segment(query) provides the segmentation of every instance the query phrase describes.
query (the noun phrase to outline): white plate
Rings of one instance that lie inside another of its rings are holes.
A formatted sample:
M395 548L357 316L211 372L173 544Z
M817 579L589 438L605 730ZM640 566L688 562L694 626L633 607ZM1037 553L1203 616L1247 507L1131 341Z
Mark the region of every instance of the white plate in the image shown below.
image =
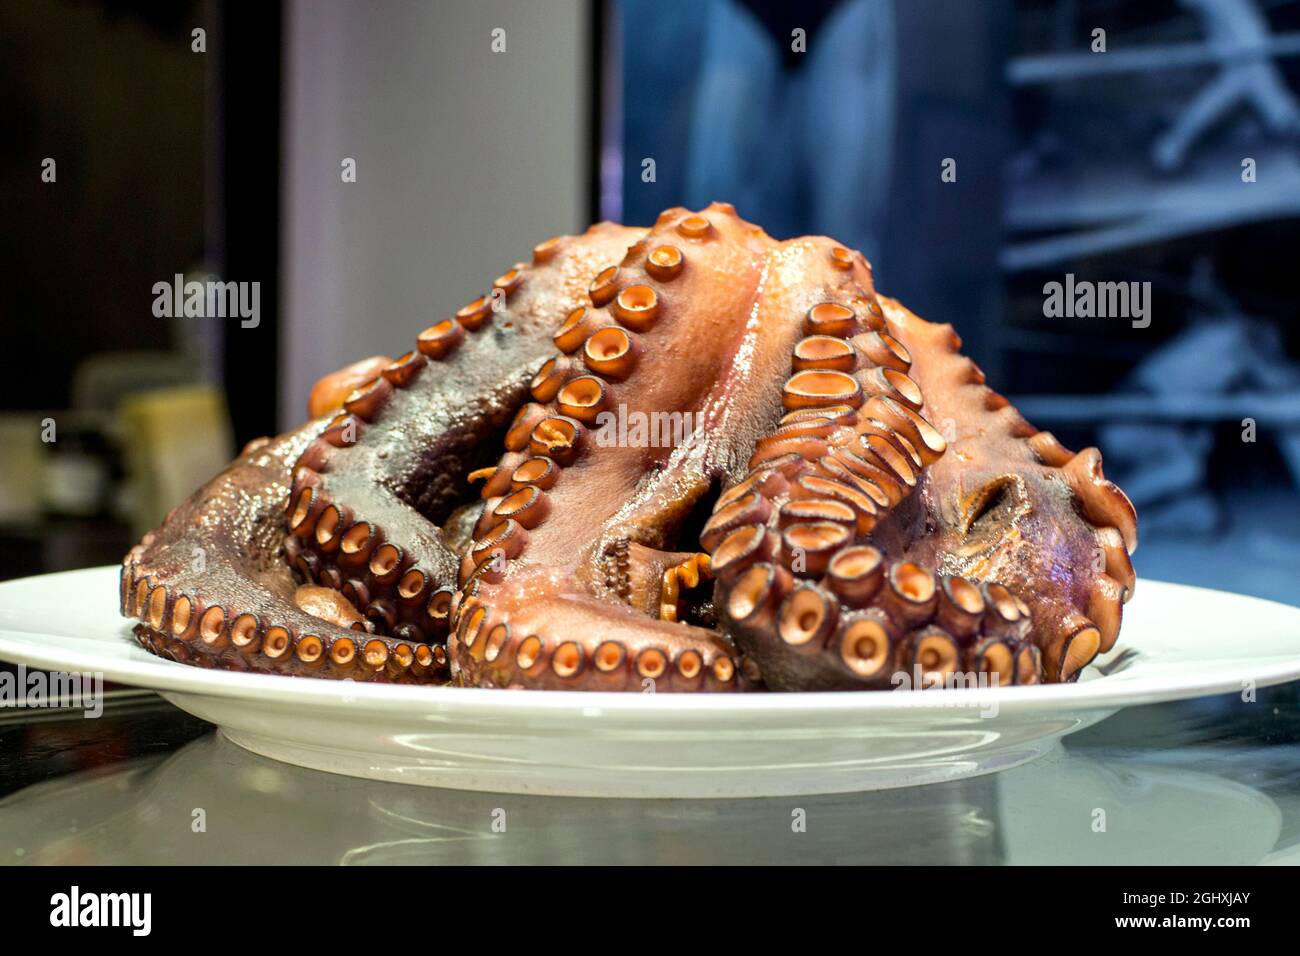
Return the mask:
M1120 645L1072 685L908 692L720 695L622 694L391 686L204 670L159 659L138 647L117 611L116 566L16 580L0 585L0 659L62 671L99 673L109 680L155 689L178 706L221 727L227 738L254 752L299 765L352 775L460 789L587 796L672 797L766 796L870 790L942 781L1010 768L1046 752L1055 740L1128 706L1242 690L1300 678L1300 608L1222 592L1143 580L1127 609Z

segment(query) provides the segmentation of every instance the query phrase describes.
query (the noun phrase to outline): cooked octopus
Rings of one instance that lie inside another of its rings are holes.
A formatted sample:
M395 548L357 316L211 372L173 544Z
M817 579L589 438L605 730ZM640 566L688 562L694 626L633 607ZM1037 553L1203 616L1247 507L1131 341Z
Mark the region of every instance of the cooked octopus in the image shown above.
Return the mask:
M170 513L123 561L121 605L143 647L176 661L205 667L329 678L510 688L688 691L876 689L951 686L959 676L1016 684L1071 681L1115 642L1134 583L1135 511L1123 491L1105 479L1096 448L1073 454L990 389L951 326L926 322L878 292L864 257L823 236L777 241L718 202L700 212L670 208L647 230L602 222L580 236L551 238L494 281L489 292L423 331L404 356L368 358L320 380L309 397L310 422L286 435L252 442L232 465Z

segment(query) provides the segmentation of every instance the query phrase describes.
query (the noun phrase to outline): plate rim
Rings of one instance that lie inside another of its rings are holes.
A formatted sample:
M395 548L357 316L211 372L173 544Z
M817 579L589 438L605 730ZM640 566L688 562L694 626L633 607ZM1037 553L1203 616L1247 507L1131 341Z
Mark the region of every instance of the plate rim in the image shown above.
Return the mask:
M1189 678L1181 675L1141 675L1114 681L1104 674L1075 684L1016 687L948 689L941 694L919 692L934 702L917 699L914 693L842 691L747 694L691 694L561 690L516 690L366 683L204 669L157 658L147 661L58 648L45 650L31 640L52 632L0 626L0 660L59 671L102 673L106 680L158 691L251 700L273 704L382 711L396 715L418 708L430 713L451 709L465 715L519 712L623 716L670 720L720 712L754 718L804 716L936 715L992 707L1014 713L1106 709L1214 695L1241 689L1243 679L1264 687L1300 679L1300 629L1296 630L1296 658L1263 665L1230 665ZM1300 608L1267 599L1171 582L1143 579L1143 585L1186 592L1202 592L1272 607L1300 619ZM12 588L42 579L117 575L119 565L102 566L27 577L0 583L0 607ZM123 638L129 634L130 621L118 618Z

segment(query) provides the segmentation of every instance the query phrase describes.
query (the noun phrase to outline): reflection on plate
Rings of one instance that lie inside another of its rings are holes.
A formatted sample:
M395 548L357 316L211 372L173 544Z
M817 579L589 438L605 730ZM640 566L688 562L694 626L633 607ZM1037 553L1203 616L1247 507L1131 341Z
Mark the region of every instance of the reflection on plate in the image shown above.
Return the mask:
M117 568L97 568L0 584L0 659L60 670L100 672L108 679L158 690L178 706L221 727L228 738L251 751L307 767L357 776L467 790L616 797L725 797L850 792L939 782L1012 768L1048 751L1057 739L1131 705L1233 691L1300 678L1300 609L1226 593L1144 580L1126 610L1123 649L1100 659L1077 685L885 693L690 695L613 694L387 686L203 670L155 658L134 644L128 623L117 616Z

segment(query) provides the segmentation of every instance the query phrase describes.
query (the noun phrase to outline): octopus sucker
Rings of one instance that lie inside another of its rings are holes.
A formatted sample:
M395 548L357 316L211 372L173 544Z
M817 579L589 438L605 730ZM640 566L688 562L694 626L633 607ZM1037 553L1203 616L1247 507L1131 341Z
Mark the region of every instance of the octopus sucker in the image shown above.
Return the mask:
M235 462L176 509L124 557L119 603L145 649L188 665L323 678L513 688L685 692L940 688L964 676L1005 685L1073 681L1116 641L1135 579L1136 515L1126 495L1105 477L1096 448L1074 453L1027 422L965 356L951 326L928 323L876 291L870 265L857 252L822 236L776 241L721 202L700 210L666 209L648 230L603 222L579 236L553 236L492 278L483 293L429 323L396 358L376 354L321 378L308 398L309 423L282 436L250 442Z

